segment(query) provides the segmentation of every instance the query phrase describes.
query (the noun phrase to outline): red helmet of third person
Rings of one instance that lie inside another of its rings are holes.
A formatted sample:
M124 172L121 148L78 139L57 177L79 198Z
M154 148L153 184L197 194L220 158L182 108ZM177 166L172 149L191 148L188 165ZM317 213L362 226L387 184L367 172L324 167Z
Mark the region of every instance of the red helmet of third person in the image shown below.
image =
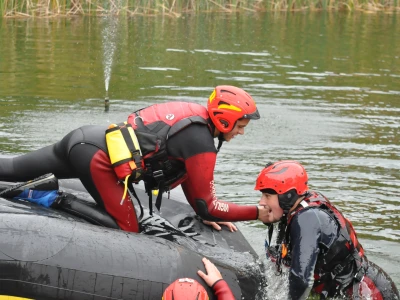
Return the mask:
M303 166L296 161L286 160L267 164L265 168L260 173L256 181L255 190L259 190L263 192L274 194L278 194L279 204L286 214L301 195L304 195L308 190L308 176Z
M165 290L163 294L162 300L208 300L209 298L207 292L204 287L195 280L190 278L180 278L175 281L168 286Z
M221 133L227 133L232 130L239 119L259 119L260 115L253 99L248 93L241 89L233 86L217 86L209 98L207 108L212 122Z

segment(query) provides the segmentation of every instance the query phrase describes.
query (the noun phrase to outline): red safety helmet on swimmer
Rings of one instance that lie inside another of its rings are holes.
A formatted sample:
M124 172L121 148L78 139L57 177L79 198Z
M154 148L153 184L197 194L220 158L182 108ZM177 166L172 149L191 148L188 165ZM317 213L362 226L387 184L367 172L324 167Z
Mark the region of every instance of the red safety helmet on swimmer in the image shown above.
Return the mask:
M195 280L190 278L180 278L175 281L169 285L166 289L163 294L162 300L208 300L209 298L207 292L204 287Z
M293 189L297 190L296 191L297 195L302 195L308 191L307 180L308 182L308 176L305 169L301 164L296 161L289 160L285 160L267 164L265 168L260 172L256 181L255 190L261 190L270 189L274 191L278 194L283 194Z
M254 100L248 93L241 89L233 86L217 86L209 98L208 101L207 109L212 122L221 133L227 133L232 130L239 119L259 119L260 115L258 111Z

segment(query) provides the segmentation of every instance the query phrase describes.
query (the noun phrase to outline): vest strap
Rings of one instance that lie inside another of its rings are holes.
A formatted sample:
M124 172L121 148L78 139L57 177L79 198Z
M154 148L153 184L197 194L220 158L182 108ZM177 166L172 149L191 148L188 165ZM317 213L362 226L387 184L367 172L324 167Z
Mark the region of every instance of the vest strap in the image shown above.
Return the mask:
M301 207L302 205L304 209L305 208L309 206L309 205L306 201L302 200L300 203Z
M130 184L128 188L128 192L130 196L133 200L134 197L137 201L139 205L140 209L140 215L138 219L138 222L140 222L143 217L143 208L141 203L138 197L136 192L135 191L135 190L131 184Z
M152 191L151 189L147 191L149 198L149 211L151 216L153 216L153 206L152 195Z

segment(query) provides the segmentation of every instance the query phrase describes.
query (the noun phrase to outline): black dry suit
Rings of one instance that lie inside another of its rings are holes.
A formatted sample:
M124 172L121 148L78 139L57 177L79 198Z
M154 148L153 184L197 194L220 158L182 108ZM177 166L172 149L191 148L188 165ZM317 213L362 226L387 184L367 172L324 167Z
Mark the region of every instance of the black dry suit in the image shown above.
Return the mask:
M280 223L281 230L277 240L283 241L278 254L271 246L267 251L273 260L274 252L277 263L285 262L290 265L290 273L289 278L291 299L305 299L309 293L311 288L318 293L324 296L332 296L337 295L343 290L361 280L365 274L367 262L363 249L350 222L321 194L314 192L309 192L296 209Z

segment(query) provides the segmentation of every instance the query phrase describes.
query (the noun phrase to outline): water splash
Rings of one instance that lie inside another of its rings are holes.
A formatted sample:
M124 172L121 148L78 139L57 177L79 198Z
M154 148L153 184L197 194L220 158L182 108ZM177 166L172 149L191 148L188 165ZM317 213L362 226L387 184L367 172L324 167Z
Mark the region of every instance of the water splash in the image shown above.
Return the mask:
M276 267L275 263L268 260L264 260L265 271L265 276L267 283L267 287L264 288L264 299L272 300L289 299L289 293L288 295L289 286L289 282L288 278L289 272L288 268L283 267L281 275L277 275Z
M103 61L104 69L105 89L108 93L110 79L111 77L111 72L113 61L115 50L116 50L118 26L119 20L118 16L110 15L106 17L104 21L105 25L102 31L103 47Z

